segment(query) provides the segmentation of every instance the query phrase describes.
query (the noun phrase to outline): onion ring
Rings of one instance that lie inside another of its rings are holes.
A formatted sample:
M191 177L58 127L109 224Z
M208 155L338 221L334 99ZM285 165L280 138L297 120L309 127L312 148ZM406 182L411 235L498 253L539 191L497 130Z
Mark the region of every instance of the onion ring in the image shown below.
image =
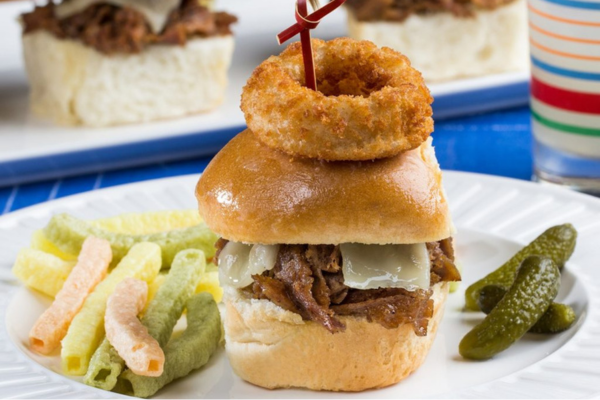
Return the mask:
M301 46L299 42L292 44L278 56L272 56L256 68L243 90L241 106L248 126L264 144L292 155L329 160L367 160L392 156L419 146L433 132L433 125L431 104L433 100L419 72L410 66L409 60L401 54L389 48L379 48L371 42L340 38L327 42L313 38L313 46L318 86L318 92L304 86L304 73Z

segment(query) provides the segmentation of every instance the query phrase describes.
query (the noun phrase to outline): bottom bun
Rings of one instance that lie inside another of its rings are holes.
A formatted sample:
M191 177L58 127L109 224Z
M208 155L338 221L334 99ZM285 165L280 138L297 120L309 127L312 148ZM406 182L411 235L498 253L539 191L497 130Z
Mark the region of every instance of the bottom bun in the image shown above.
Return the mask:
M78 41L58 38L45 31L37 31L23 35L23 48L25 63L31 87L30 101L32 111L37 115L62 125L81 125L97 127L173 118L211 110L223 102L227 81L227 72L234 49L234 41L231 35L206 38L195 38L187 42L185 46L171 45L152 45L137 54L123 54L105 55Z
M346 332L331 334L318 323L303 321L299 315L282 309L270 301L251 299L232 287L226 290L224 300L226 307L224 322L225 326L226 351L233 369L241 378L253 384L270 389L295 387L316 390L341 391L357 391L388 386L401 381L423 364L435 337L442 316L449 287L449 283L441 283L433 286L434 313L428 324L428 335L424 337L416 336L411 325L406 324L394 329L387 329L378 324L352 317L339 317L346 325Z

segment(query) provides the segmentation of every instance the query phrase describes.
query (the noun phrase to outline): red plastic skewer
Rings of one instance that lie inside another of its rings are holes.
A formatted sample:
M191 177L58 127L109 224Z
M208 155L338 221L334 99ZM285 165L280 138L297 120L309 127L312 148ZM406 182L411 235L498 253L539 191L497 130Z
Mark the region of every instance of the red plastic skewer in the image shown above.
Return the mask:
M276 36L280 45L295 36L300 34L305 71L305 76L306 86L313 90L317 90L316 77L310 32L310 30L316 28L324 17L345 3L346 0L333 0L324 6L316 10L309 16L306 0L297 0L295 12L296 23Z
M312 48L310 29L303 29L300 33L301 42L305 72L305 85L309 88L316 91L317 87L313 53ZM296 4L297 6L297 13L305 19L308 15L308 8L305 0L298 0Z

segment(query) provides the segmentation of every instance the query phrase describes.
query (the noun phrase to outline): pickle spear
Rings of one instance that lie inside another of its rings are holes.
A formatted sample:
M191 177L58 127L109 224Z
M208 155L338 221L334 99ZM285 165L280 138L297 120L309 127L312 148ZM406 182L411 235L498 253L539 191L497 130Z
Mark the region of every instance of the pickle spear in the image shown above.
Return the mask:
M562 332L570 328L576 320L576 315L574 310L568 305L557 303L552 303L546 312L540 319L529 331L531 333L557 333Z
M489 285L482 288L478 299L477 304L480 310L487 315L493 310L506 293L507 289L501 286L495 285Z
M519 266L523 260L529 256L536 255L550 257L560 270L574 251L576 241L577 233L574 227L570 224L563 225L555 226L548 229L530 243L499 268L468 287L465 293L465 309L471 311L480 311L477 302L479 298L481 289L489 285L497 285L503 287L511 287Z
M566 330L572 326L576 318L574 310L568 305L557 303L552 303L536 324L528 331L531 333L541 333L545 334L552 333L558 333ZM503 297L506 293L508 289L495 285L489 285L482 289L478 300L478 304L480 308L485 314L489 314Z
M546 311L556 296L560 285L560 271L552 259L536 256L532 256L525 259L519 269L513 284L506 294L480 324L473 328L461 341L459 345L459 352L463 357L476 360L486 360L503 351L509 347L531 329Z

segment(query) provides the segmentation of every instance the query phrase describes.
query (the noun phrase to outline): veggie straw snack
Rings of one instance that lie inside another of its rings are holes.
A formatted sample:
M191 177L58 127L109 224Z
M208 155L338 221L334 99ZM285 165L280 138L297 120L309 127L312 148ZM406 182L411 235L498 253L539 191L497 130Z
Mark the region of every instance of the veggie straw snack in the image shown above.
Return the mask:
M191 298L187 303L187 328L181 336L170 341L165 350L166 361L163 374L159 377L155 378L136 375L130 370L123 372L120 377L116 388L118 392L139 397L150 397L167 384L176 379L186 376L192 371L201 367L206 364L218 346L221 336L221 322L218 308L211 295L207 293L201 293Z
M70 231L61 232L59 228L53 233L63 248L68 248L73 254L62 251L46 236L44 228L32 233L30 247L22 249L18 254L12 270L13 274L28 287L54 298L60 290L76 263L80 249L67 243ZM167 236L167 232L177 230L189 233L203 231L205 235L192 242L193 248L210 249L204 253L209 260L215 253L214 244L218 237L209 230L199 228L189 229L198 226L205 225L197 210L169 210L123 214L111 217L94 220L81 221L82 225L98 229L105 237L112 238L111 233L134 236L160 234ZM211 291L216 301L220 301L222 291L218 284L216 267L209 267L196 291ZM149 299L151 299L162 281L163 275L159 275L149 287ZM119 261L113 257L113 265Z
M128 367L137 375L152 376L160 376L163 371L165 356L158 342L149 334L147 329L137 318L147 301L148 289L146 282L132 278L127 278L118 284L113 294L108 298L105 319L106 338L125 361Z
M114 260L119 261L136 243L149 242L160 246L162 257L162 267L167 268L171 265L175 256L179 251L192 248L203 250L207 257L212 257L215 252L214 244L218 238L205 224L201 224L181 229L150 234L134 235L111 232L94 226L88 222L76 218L67 214L58 214L53 217L44 229L44 235L64 253L77 254L85 238L91 235L108 240L111 244Z
M134 245L131 249L104 281L100 283L86 300L81 310L73 320L65 338L62 342L62 349L61 354L63 371L70 375L85 375L92 355L104 336L104 318L107 299L121 281L128 277L132 277L151 282L157 275L161 267L161 250L158 245L151 243L140 243Z
M186 303L192 295L205 269L205 256L200 250L190 249L178 253L170 270L164 282L158 290L153 300L151 300L141 321L144 326L148 328L148 332L159 344L163 349L167 344L175 325L182 314ZM114 388L125 364L123 360L107 340L104 341L93 355L90 366L85 378L85 384L107 390Z
M90 236L84 242L77 264L73 269L62 288L57 295L51 307L42 314L30 332L30 343L32 350L42 354L49 354L58 347L74 317L80 310L89 294L104 277L112 258L110 244L105 240Z
M185 375L206 363L221 340L220 321L216 304L211 298L220 299L223 291L218 285L216 265L206 265L215 252L216 235L208 229L195 209L130 214L90 221L80 220L65 214L54 216L45 228L33 233L31 247L22 250L15 261L13 273L29 287L55 298L54 304L45 312L31 332L33 343L45 354L58 347L63 336L61 355L64 373L85 376L85 384L112 391L125 373L157 380L141 391L136 383L136 393L153 393L169 382ZM188 315L189 328L187 335L195 335L195 339L178 346L167 364L166 350L171 348L170 340L175 326L182 315L189 300L198 292L206 292L201 302L206 311L191 310ZM116 264L108 275L107 269Z
M64 260L53 254L31 248L25 248L20 250L15 261L12 271L15 276L27 286L51 297L55 298L65 283L76 262Z

